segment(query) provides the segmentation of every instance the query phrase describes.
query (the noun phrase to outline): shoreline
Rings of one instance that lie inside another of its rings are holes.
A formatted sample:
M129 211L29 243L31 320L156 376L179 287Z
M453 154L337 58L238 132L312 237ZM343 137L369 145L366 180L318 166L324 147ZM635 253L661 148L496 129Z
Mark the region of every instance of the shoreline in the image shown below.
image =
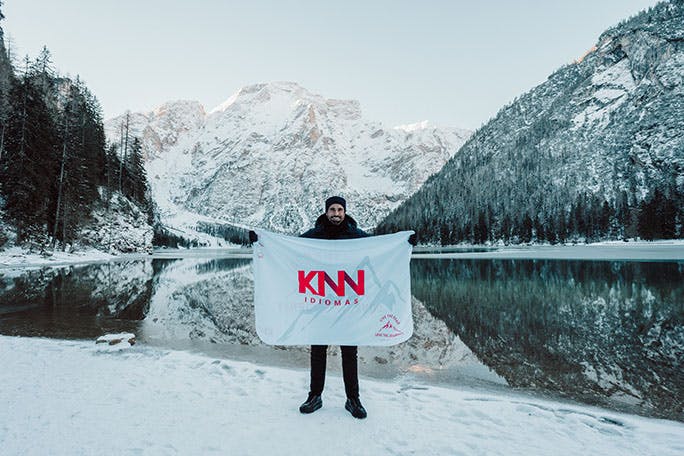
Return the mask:
M644 241L606 241L589 244L575 244L487 245L427 246L416 246L411 259L536 259L628 261L684 261L684 239L672 240ZM248 259L252 259L252 248L246 247L176 249L158 248L151 253L130 253L114 255L93 249L74 253L56 252L48 257L16 247L0 251L0 270L4 269L54 267L149 259L176 259L202 257Z

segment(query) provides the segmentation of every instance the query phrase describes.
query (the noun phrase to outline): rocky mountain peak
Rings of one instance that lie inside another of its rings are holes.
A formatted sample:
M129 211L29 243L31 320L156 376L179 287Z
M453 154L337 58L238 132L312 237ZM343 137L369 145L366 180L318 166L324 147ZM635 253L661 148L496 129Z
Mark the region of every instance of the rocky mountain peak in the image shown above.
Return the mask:
M191 118L202 120L206 115L205 109L199 102L190 100L178 100L176 101L171 101L163 104L151 112L151 116L152 116L158 119L163 118L177 118L179 114L185 115L180 120Z
M386 128L380 123L363 118L359 102L354 100L327 99L292 82L274 82L243 87L205 116L198 103L178 102L164 105L151 113L133 116L133 135L142 134L153 193L165 224L187 231L193 229L198 221L254 227L263 227L283 232L297 233L311 226L321 211L322 201L331 194L340 194L347 197L361 226L368 228L414 192L455 153L470 134L468 130L425 128L409 132ZM120 118L107 122L107 131L111 141L117 142Z
M218 113L222 113L229 110L238 110L246 107L251 110L262 104L264 108L273 108L276 103L284 104L292 109L299 105L305 105L312 104L325 105L325 100L319 95L313 94L294 82L271 82L269 83L262 83L246 86L238 90L225 101L212 110L211 114Z

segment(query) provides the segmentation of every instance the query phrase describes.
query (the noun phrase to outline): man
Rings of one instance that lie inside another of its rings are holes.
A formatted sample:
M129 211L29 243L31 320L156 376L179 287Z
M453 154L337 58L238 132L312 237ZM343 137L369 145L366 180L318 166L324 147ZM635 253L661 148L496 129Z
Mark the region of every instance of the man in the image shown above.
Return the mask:
M333 240L338 239L352 239L370 236L357 227L356 221L350 216L346 214L346 200L336 195L327 199L325 203L325 213L319 216L314 228L302 234L301 237ZM361 419L366 418L367 413L360 401L359 396L357 346L341 346L344 385L347 398L344 408L355 417ZM311 354L310 389L307 399L300 407L300 412L305 414L314 412L322 407L322 401L321 396L323 391L326 371L327 345L311 345Z
M314 228L300 235L301 237L333 240L362 238L370 235L357 227L356 221L346 213L346 200L336 195L327 199L325 203L325 212L318 217ZM344 385L347 398L344 408L355 417L361 419L366 418L367 413L360 401L359 394L357 352L357 346L341 346ZM321 397L324 387L328 345L311 345L311 352L310 389L307 399L300 407L300 412L306 414L314 412L322 407L322 401ZM254 231L249 231L250 242L255 243L258 238ZM415 246L417 242L416 234L412 234L409 238L409 243Z

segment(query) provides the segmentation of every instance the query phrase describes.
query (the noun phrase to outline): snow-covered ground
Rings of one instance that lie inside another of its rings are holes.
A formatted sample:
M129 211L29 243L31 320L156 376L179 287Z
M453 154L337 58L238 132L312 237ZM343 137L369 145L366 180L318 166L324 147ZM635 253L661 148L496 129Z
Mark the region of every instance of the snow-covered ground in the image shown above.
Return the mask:
M222 248L165 249L156 250L153 254L143 253L130 253L114 255L94 249L71 253L57 251L41 254L17 247L13 247L0 251L0 269L33 267L56 266L103 263L111 261L125 261L141 259L202 257L206 258L217 257L252 258L251 249L240 249L236 244L230 247Z
M0 268L15 267L46 266L67 264L88 263L107 261L118 257L95 249L73 253L69 253L58 251L51 251L44 254L34 252L18 247L13 247L0 251Z
M595 408L483 390L461 390L395 381L389 383L361 378L361 397L369 413L367 420L355 420L344 409L344 391L340 377L329 374L322 409L311 415L301 415L297 410L308 389L308 371L270 367L136 345L123 348L87 341L64 341L0 336L0 451L3 455L28 454L256 454L365 454L562 455L594 454L609 455L679 455L684 453L684 424L617 413Z

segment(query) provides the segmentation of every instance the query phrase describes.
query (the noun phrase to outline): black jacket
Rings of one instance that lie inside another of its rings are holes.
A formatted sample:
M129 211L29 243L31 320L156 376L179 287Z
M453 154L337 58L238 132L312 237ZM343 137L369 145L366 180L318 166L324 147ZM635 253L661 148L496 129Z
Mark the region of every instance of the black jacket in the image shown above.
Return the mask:
M322 239L352 239L364 237L368 237L370 235L358 228L355 220L350 215L345 215L343 222L339 225L335 225L330 222L325 214L321 214L316 221L315 227L300 235L300 237Z

